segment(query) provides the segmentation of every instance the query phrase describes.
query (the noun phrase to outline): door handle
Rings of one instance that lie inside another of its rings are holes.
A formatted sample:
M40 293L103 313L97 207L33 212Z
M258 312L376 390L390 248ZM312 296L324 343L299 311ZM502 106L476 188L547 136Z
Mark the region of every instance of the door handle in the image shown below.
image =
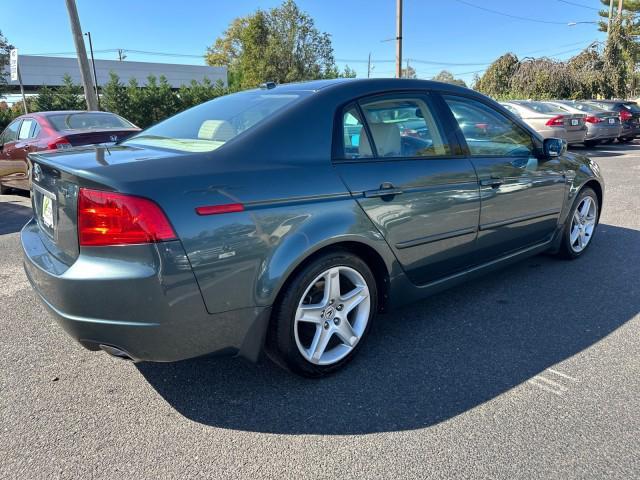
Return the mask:
M496 178L492 177L492 178L485 179L481 179L480 181L480 185L483 186L490 186L493 188L497 188L503 184L505 179L501 178Z
M400 188L396 188L392 183L388 182L383 182L378 190L372 190L364 191L364 196L368 198L382 197L393 196L398 195L403 193L403 190Z

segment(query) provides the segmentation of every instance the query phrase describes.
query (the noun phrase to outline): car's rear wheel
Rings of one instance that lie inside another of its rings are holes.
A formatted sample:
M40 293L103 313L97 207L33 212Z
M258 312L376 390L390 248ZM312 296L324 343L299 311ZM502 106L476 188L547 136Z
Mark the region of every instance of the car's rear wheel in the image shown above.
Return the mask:
M334 251L318 257L294 275L274 310L268 338L268 352L277 363L298 374L309 377L320 377L337 370L354 357L370 329L377 305L377 292L375 279L369 267L358 257L346 251Z
M613 143L614 139L607 139L602 142L602 144L608 145Z
M570 259L576 258L582 255L590 245L595 234L598 223L599 214L598 207L598 198L593 189L587 187L582 190L576 199L565 224L563 238L560 253L563 257Z
M619 138L618 139L619 143L630 143L632 140L633 142L634 137L621 137Z

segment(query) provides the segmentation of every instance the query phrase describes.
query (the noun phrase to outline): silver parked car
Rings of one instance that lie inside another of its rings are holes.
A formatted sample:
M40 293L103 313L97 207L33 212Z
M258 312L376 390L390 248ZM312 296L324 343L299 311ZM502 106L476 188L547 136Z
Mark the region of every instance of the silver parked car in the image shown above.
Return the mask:
M567 141L568 144L583 144L587 130L585 123L585 114L580 112L574 113L570 113L550 104L537 101L517 101L502 102L502 105L520 118L534 129L545 138L561 138Z
M582 102L567 100L555 100L544 103L570 113L581 113L586 114L585 121L587 128L587 133L584 140L585 146L590 147L594 146L600 143L610 143L620 136L622 132L622 127L619 116L617 112L605 110L594 105Z

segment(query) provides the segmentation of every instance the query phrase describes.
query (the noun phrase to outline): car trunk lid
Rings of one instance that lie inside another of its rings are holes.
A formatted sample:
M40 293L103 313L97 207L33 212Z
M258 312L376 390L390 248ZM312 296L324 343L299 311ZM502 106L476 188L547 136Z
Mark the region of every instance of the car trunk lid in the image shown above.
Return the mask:
M71 146L79 146L95 144L113 144L119 141L122 141L141 130L134 128L128 129L107 129L99 130L95 129L75 130L64 130L59 132L62 137L67 140Z

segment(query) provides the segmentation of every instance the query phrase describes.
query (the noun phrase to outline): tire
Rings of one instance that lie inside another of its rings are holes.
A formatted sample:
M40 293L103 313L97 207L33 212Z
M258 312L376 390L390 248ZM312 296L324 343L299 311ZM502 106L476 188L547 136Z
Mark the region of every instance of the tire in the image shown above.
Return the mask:
M293 275L286 285L274 309L267 338L267 354L278 364L297 374L307 377L319 378L339 370L357 354L367 336L377 309L377 290L375 278L366 263L350 252L340 250L326 253L315 259ZM342 294L336 294L336 285Z
M10 189L9 187L2 185L2 183L0 183L0 195L8 194Z
M613 143L615 139L608 139L601 142L603 143L601 144L608 145Z
M570 211L563 230L563 236L559 253L561 257L572 260L582 256L592 243L594 237L597 229L599 217L599 208L598 197L592 188L586 187L578 195ZM589 208L585 209L585 204L590 202ZM586 215L582 214L586 211ZM582 217L583 221L579 220Z
M601 141L595 140L585 140L584 143L585 147L591 148L597 146L600 142Z
M632 137L620 137L619 139L618 137L618 142L621 143L628 143L632 142L634 138Z

